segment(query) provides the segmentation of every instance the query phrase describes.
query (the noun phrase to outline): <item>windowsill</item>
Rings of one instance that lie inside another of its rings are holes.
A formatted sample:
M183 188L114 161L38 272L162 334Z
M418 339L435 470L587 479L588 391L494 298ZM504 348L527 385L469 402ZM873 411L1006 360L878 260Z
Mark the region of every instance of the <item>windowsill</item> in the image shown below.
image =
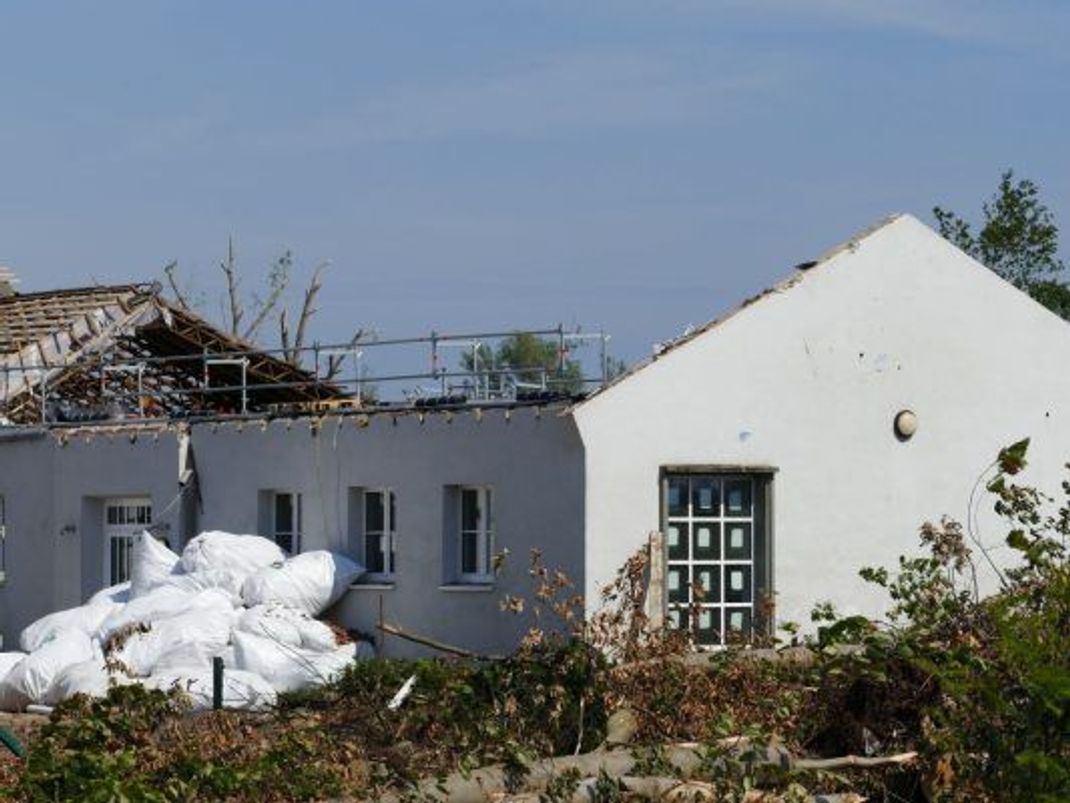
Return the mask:
M487 593L495 590L495 586L493 582L478 582L452 583L440 585L438 590L448 592L458 592Z
M378 580L358 581L350 584L350 590L393 590L396 586L395 581L383 579L384 580Z

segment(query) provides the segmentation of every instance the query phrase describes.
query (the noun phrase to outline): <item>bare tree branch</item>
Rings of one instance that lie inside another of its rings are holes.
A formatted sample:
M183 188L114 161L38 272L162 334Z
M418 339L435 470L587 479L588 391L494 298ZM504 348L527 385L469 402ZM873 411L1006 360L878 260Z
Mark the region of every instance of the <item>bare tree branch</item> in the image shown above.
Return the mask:
M321 275L328 265L325 261L315 269L308 287L305 292L304 299L293 341L291 363L300 364L301 350L304 344L308 323L316 312L314 305L315 299L322 286Z
M187 312L192 312L192 306L187 296L181 289L176 278L175 273L178 264L177 261L170 261L163 269L176 302L181 309Z
M247 340L254 340L257 333L272 312L278 305L282 295L288 284L293 263L292 253L288 249L274 261L268 276L269 295L263 302L258 298L254 299L257 311L254 319L244 332L243 338Z
M328 381L333 379L340 373L344 363L344 359L345 355L330 355L328 359L328 365L325 377ZM351 349L355 349L356 345L360 340L364 333L364 329L358 329L347 345Z
M229 331L231 335L238 336L240 331L240 325L244 312L240 296L240 280L238 276L232 237L228 237L228 250L226 260L220 263L220 267L226 277L230 316Z
M279 317L280 335L280 345L284 359L294 363L294 354L290 346L290 335L287 317L287 311L284 307L280 313Z

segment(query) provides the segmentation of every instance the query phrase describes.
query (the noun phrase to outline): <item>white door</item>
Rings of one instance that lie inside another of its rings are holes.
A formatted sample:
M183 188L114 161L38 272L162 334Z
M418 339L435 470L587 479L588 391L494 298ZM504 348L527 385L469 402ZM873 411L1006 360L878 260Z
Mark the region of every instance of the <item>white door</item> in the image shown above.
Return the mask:
M105 578L109 586L129 580L131 542L134 535L148 528L152 523L152 508L151 499L147 497L106 498L104 508Z

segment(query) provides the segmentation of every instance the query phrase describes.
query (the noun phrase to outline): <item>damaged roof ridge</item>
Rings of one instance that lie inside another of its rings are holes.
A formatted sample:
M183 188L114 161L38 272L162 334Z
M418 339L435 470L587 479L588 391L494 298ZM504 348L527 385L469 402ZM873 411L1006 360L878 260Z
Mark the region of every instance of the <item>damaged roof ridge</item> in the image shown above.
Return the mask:
M127 294L142 294L148 296L158 296L162 291L162 287L158 281L119 284L103 284L79 287L27 292L17 292L10 296L0 297L0 305L13 304L41 299L100 294L122 295Z
M800 263L792 273L768 287L738 303L721 315L671 340L664 342L655 354L641 361L566 410L561 414L568 415L657 361L708 332L720 326L765 298L785 292L841 255L854 252L861 243L876 234L901 221L913 221L924 226L911 215L904 213L894 213L886 216L858 231L850 237L822 253L816 260Z

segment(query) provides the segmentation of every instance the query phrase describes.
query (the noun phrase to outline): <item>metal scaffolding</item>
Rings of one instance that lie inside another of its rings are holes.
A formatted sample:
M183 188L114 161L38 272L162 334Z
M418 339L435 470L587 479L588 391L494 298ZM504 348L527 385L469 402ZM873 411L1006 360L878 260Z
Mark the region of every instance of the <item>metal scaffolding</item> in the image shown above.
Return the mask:
M608 334L567 329L560 325L555 328L455 334L433 332L424 336L385 339L369 334L347 344L315 344L299 349L294 359L309 363L306 369L287 361L282 349L220 348L229 344L204 342L200 352L153 354L150 347L104 349L57 372L55 362L0 364L0 423L79 423L96 420L208 417L408 406L422 409L496 403L543 402L577 398L609 381ZM494 348L510 338L527 335L556 344L555 364L501 365ZM427 370L377 374L370 372L370 359L387 349L417 349L416 362L426 361ZM597 344L597 370L588 374L573 368L572 352L588 344ZM449 354L465 354L452 368ZM32 408L36 414L30 420L25 411Z

